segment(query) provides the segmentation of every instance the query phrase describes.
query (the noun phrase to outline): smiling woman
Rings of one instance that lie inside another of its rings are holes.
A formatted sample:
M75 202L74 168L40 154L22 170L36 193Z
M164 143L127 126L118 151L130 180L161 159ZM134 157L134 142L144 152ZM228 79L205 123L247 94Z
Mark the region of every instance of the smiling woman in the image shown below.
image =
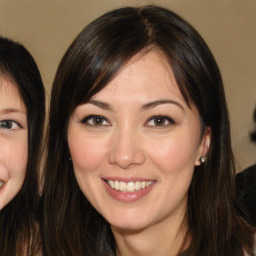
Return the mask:
M172 215L176 218L175 224L177 230L181 224L186 211L187 193L192 177L195 164L200 165L199 158L207 154L210 138L210 132L206 133L201 137L199 115L195 108L189 108L181 94L175 81L172 70L162 53L158 51L151 51L145 55L139 54L132 58L115 78L103 89L91 98L89 102L78 106L71 115L68 128L68 143L73 163L75 175L80 188L98 212L102 214L112 226L113 234L115 227L132 230L143 229L162 221L168 226L169 221L173 221ZM170 203L165 203L169 197ZM156 227L156 232L161 232Z
M235 173L231 146L228 114L221 76L214 58L202 38L187 22L171 11L155 6L147 6L139 8L121 8L105 14L90 24L78 35L65 54L58 68L52 90L50 112L48 153L42 198L44 205L43 234L45 255L99 255L103 256L118 255L163 255L196 256L253 255L253 230L242 218L238 217L233 203Z
M23 46L8 39L0 37L0 250L1 255L15 256L20 255L24 256L28 255L32 256L39 255L40 247L39 229L37 221L38 219L38 208L39 192L38 183L39 167L41 159L41 143L43 132L43 126L45 113L44 102L44 89L39 71L31 55Z
M0 93L0 130L1 152L0 181L1 179L0 202L0 209L10 202L19 191L23 183L26 171L28 148L27 143L28 133L26 108L21 98L17 87L11 82L1 78ZM16 158L16 162L12 160Z

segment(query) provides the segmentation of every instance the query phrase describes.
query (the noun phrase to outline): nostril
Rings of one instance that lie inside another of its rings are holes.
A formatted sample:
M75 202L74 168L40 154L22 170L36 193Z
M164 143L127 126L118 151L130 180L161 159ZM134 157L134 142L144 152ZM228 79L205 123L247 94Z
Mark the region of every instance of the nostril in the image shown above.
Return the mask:
M112 151L112 155L109 156L109 163L111 164L115 164L124 169L133 168L131 167L136 166L144 163L145 159L145 157L143 153L141 152L134 152L131 154L130 155L126 154L120 154L120 152L114 155Z
M132 129L130 129L124 128L124 129L117 131L112 139L113 144L109 152L109 163L111 164L115 164L124 169L127 169L142 163L146 160L145 159L144 153L141 146L140 139Z

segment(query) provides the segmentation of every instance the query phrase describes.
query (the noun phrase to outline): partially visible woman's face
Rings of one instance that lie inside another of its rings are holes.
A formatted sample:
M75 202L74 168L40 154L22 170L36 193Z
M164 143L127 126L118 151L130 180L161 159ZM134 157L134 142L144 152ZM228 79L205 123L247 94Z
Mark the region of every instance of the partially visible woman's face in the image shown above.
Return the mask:
M18 193L22 186L26 171L28 152L28 138L27 117L26 108L19 94L18 90L14 84L6 79L0 77L0 209L7 205Z
M77 181L83 193L100 214L114 227L129 230L136 230L145 228L160 223L182 222L186 209L188 189L190 185L195 165L199 165L199 158L206 153L209 142L208 134L201 138L200 131L200 121L198 113L194 108L188 107L179 90L170 67L163 55L156 52L151 52L143 56L135 56L107 86L93 97L88 103L78 106L71 115L68 128L68 142Z

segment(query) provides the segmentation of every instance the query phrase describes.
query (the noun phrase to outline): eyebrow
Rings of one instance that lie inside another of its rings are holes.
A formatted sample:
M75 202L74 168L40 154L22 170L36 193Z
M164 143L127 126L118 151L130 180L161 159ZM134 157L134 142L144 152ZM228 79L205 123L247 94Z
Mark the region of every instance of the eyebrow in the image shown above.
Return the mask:
M0 109L0 113L3 114L16 113L20 113L25 114L25 112L21 110L12 108L9 108L5 109Z
M110 104L100 101L92 100L91 99L88 103L96 106L102 109L107 110L113 111L112 106L111 108Z
M158 100L154 101L144 104L141 106L141 110L144 110L151 109L159 105L166 104L173 104L177 106L183 110L184 112L184 107L178 102L173 100L161 99L163 100ZM110 104L101 101L93 100L92 100L88 102L88 103L96 106L102 109L107 110L113 111L112 106L111 108Z
M147 103L143 105L142 105L141 109L144 110L151 109L159 105L166 104L173 104L179 107L184 111L184 107L178 102L173 100L161 99L163 100L158 100Z

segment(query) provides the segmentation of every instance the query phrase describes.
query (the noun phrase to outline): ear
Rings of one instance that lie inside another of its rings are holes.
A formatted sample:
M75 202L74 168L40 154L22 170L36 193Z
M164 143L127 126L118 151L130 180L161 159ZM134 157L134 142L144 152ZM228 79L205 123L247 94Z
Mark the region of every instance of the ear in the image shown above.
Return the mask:
M195 166L200 166L201 164L201 159L202 157L206 157L208 153L211 142L211 130L208 126L205 130L205 132L201 139L197 154L196 160L195 162Z

